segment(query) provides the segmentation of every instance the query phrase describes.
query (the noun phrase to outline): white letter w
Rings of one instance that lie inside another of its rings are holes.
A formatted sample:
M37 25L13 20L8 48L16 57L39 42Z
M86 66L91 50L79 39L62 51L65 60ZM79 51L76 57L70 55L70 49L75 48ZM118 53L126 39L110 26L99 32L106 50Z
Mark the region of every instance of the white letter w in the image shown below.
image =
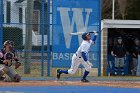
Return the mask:
M69 34L73 32L74 28L74 24L76 24L76 26L77 32L81 32L79 31L86 32L87 30L88 23L89 19L89 16L92 11L93 10L88 8L86 9L85 10L86 14L85 18L86 16L85 20L85 24L84 21L83 16L82 12L83 14L83 8L72 8L73 15L72 22L70 22L69 13L67 12L70 12L70 8L66 8L60 7L56 10L60 11L60 15L62 23L63 33L64 31L64 36L66 44L66 47L69 48L70 48L71 38L72 36ZM80 41L80 39L82 37L78 37Z

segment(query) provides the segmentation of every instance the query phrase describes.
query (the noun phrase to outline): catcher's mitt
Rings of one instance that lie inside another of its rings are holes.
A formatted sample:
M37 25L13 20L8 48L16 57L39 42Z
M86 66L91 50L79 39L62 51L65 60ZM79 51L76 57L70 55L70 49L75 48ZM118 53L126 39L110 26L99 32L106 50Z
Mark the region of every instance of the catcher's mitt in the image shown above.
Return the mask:
M7 66L11 66L12 64L12 60L14 56L15 55L11 52L8 52L4 54L4 60L5 60L9 61L4 64Z
M21 65L21 64L18 60L15 64L15 69L19 68Z

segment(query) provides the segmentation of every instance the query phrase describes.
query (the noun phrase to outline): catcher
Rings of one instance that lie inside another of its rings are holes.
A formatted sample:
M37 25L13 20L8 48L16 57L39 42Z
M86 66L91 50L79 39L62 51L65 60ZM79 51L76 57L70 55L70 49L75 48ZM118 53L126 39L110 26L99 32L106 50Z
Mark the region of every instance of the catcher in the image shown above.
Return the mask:
M17 73L12 66L13 61L15 61L15 69L17 69L21 64L18 59L15 55L14 44L15 43L9 40L8 40L6 41L5 41L3 45L3 49L1 49L0 54L0 79L2 79L7 82L19 82L21 80L21 76L18 74ZM4 76L6 75L9 77Z

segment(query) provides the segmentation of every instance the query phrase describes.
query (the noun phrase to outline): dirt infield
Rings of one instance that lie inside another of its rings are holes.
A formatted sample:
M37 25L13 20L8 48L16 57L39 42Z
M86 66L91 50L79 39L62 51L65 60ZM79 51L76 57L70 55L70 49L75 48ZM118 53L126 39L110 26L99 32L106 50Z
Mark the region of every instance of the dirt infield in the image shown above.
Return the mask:
M17 83L13 82L2 82L1 80L0 85L1 86L103 86L116 87L131 88L140 88L140 81L92 81L88 83L84 83L79 81L59 81L51 80L53 81L49 80L51 81L22 81Z

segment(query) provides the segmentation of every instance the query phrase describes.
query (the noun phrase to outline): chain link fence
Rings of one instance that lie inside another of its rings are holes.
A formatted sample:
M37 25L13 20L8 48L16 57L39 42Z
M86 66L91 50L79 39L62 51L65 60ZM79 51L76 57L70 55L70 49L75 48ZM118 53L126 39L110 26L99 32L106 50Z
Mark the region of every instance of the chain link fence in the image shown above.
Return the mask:
M0 0L0 36L1 34L0 41L0 46L2 49L3 45L3 41L10 40L14 42L14 47L16 51L17 55L20 60L22 64L20 68L16 70L23 78L37 78L50 76L53 77L56 75L56 69L58 68L52 68L52 55L53 55L52 51L52 47L50 43L51 42L52 43L50 38L52 38L50 34L51 29L52 31L52 26L56 26L57 27L58 26L52 23L52 18L53 11L52 6L52 2L48 4L47 0L32 0L29 2L33 4L33 6L28 6L27 2L29 1L27 0ZM109 45L110 43L114 43L109 39L112 38L113 41L114 37L110 37L111 36L115 34L115 33L104 30L102 33L101 38L102 38L101 43L103 44L96 46L102 48L101 52L101 67L96 68L92 68L91 72L89 76L98 76L98 69L101 69L101 75L106 76L110 76L115 77L115 79L119 77L119 80L127 80L128 76L130 81L137 77L132 78L132 73L129 74L130 69L129 67L133 64L129 64L130 61L127 57L127 63L125 69L125 76L120 76L122 75L115 76L114 73L115 75L114 69L115 69L113 64L114 60L110 53L113 44ZM82 76L84 70L83 68L79 68L76 74L71 76ZM61 37L60 39L63 39L60 34L55 34L57 38ZM98 53L96 55L100 58L100 51L96 52ZM66 57L71 56L70 52L68 55L66 53ZM62 62L62 67L57 67L62 68L64 64ZM58 41L60 40L56 40L56 46ZM95 64L99 65L100 63L98 62ZM93 54L92 58L96 57ZM61 9L58 10L62 13ZM139 32L138 32L134 34L139 34ZM31 12L32 16L29 14ZM54 16L53 17L57 18L58 17ZM56 22L56 19L53 20ZM65 68L63 69L67 69L69 68ZM98 43L99 45L99 40ZM61 61L61 56L60 59Z
M44 0L44 2L40 0L29 0L31 1L23 0L0 0L0 9L1 7L0 15L1 19L0 21L1 27L0 25L1 33L2 38L1 36L0 38L1 44L1 48L3 48L3 45L4 41L9 40L14 42L14 47L16 51L16 53L22 64L20 68L16 70L22 77L35 78L46 77L47 75L47 35L48 27L47 23L49 22L48 19L48 3ZM28 5L31 4L31 6Z

